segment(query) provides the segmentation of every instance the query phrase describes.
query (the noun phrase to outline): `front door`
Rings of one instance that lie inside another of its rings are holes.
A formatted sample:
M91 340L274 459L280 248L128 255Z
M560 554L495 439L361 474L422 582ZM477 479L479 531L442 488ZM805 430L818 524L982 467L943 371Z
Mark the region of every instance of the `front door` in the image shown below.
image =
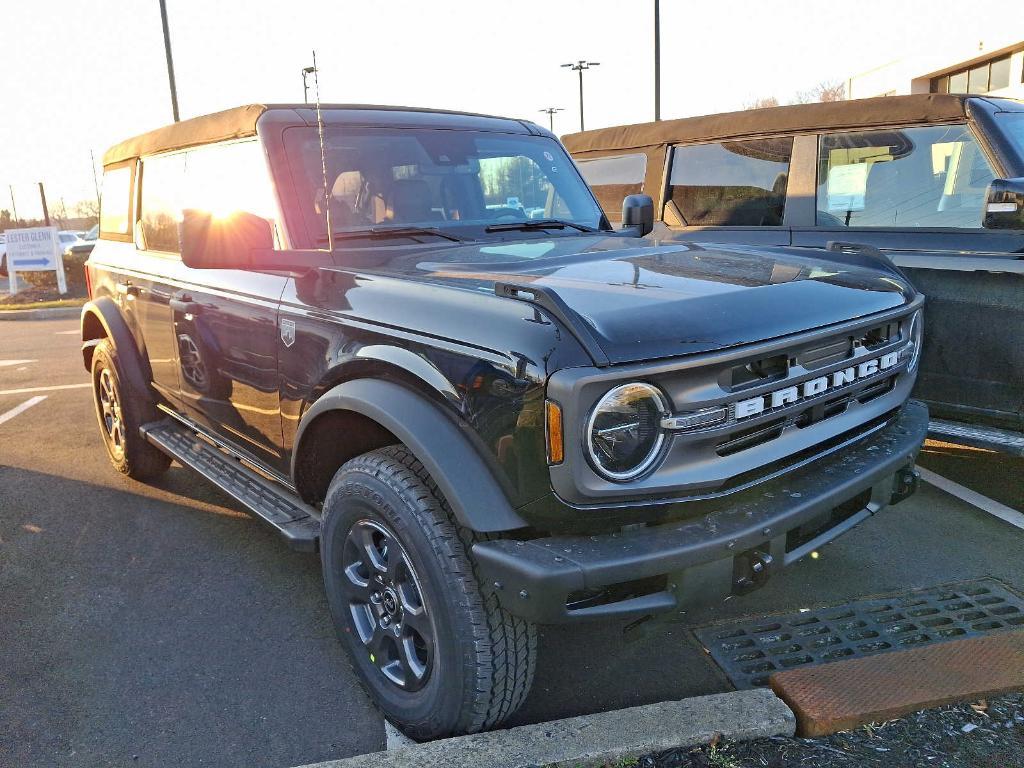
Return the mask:
M1024 262L1019 258L1024 245L1024 231L994 231L981 228L988 186L996 173L966 124L955 124L822 135L819 144L817 226L793 230L793 245L821 247L831 240L870 244L884 251L927 298L925 310L925 343L916 395L927 401L934 415L1024 430Z

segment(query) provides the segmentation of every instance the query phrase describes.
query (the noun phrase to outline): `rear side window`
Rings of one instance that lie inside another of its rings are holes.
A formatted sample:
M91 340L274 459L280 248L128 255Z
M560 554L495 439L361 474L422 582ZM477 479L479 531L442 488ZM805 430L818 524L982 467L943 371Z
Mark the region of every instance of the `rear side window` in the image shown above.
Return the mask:
M216 216L225 216L242 210L271 220L275 218L275 205L266 166L257 141L246 141L227 144L208 145L180 153L144 158L142 166L141 202L141 220L147 249L175 253L180 252L179 227L184 209L197 209L211 212Z
M817 225L824 226L981 228L988 186L995 175L976 141L965 124L823 135L819 141L819 158L817 204Z
M101 201L100 228L102 234L122 237L128 235L130 231L131 190L132 182L132 164L104 170L103 178L103 189Z
M621 209L624 196L641 193L646 172L647 156L643 152L577 161L581 174L594 193L609 220L615 222L621 221Z
M669 196L688 226L780 226L783 222L786 194L793 141L791 137L674 147L671 170Z
M142 165L141 203L141 221L147 249L174 253L179 252L179 223L181 219L181 189L184 181L185 153L144 158Z

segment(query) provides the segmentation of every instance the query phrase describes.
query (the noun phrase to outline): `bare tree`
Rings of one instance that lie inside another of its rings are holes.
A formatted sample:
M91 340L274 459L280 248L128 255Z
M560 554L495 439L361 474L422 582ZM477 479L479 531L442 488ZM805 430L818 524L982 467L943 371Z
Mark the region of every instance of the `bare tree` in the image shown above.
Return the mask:
M99 205L95 200L87 199L76 204L73 210L78 217L98 220L99 210Z
M842 81L821 81L811 89L804 91L799 91L796 95L794 103L831 102L842 101L845 97L845 83Z
M755 109L779 106L780 102L775 96L757 98L744 104L744 109Z

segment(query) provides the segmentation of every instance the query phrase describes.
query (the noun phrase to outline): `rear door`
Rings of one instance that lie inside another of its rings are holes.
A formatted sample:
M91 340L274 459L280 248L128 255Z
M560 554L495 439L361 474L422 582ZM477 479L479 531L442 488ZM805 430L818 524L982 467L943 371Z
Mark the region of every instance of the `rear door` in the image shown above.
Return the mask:
M178 228L183 208L195 208L223 215L245 210L273 220L276 216L263 153L256 139L200 147L176 154L143 159L142 230L149 249L161 252L165 262L164 280L154 288L154 312L158 305L166 311L172 349L169 357L176 376L176 398L182 414L226 441L231 447L282 473L288 468L282 455L277 350L279 336L277 328L278 306L287 278L282 275L234 270L199 270L185 266L179 257Z
M1019 255L1024 246L1024 231L982 229L987 187L996 175L994 161L983 150L967 125L962 123L823 134L819 136L815 226L794 229L793 245L821 247L831 240L865 243L884 250L926 296L926 337L917 394L928 401L935 415L1024 429L1024 264Z
M747 243L770 245L790 245L790 229L786 220L787 198L794 147L793 136L776 137L677 145L670 149L665 188L664 227L659 227L659 236L696 241Z

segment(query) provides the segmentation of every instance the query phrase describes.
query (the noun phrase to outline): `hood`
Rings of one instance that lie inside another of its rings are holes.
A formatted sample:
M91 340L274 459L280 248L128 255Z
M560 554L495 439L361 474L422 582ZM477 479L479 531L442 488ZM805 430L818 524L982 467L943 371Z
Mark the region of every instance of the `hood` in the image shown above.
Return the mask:
M664 242L598 235L519 241L512 243L458 245L423 254L403 271L405 276L478 291L493 291L496 282L538 286L552 290L589 325L599 345L613 364L707 352L775 338L877 313L903 305L914 297L914 289L895 271L886 271L841 254L783 248L705 245L668 241Z

